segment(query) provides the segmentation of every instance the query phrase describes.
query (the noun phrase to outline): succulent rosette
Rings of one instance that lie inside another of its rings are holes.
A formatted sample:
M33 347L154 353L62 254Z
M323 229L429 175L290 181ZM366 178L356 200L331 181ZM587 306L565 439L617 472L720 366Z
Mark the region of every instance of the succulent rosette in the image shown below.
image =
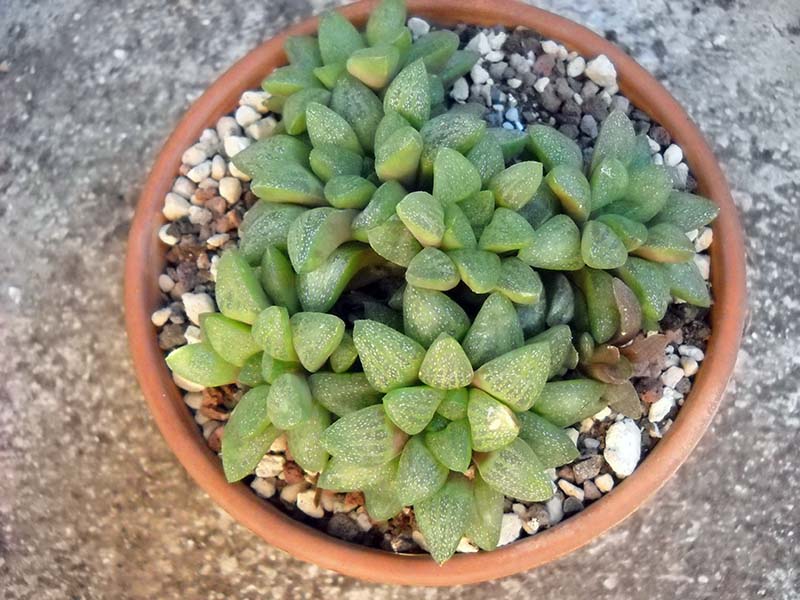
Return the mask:
M226 251L216 265L216 301L220 312L201 315L202 341L176 349L166 359L171 370L187 380L208 387L237 383L248 388L225 425L221 456L226 477L233 483L250 475L275 439L285 431L292 458L308 472L319 473L318 487L335 491L363 491L369 516L388 520L410 505L433 559L444 563L465 535L483 550L494 550L499 540L504 498L546 501L555 489L547 472L580 456L565 428L610 406L625 414L640 410L629 363L620 349L642 330L655 330L673 297L702 307L711 304L708 289L693 260L695 252L685 233L711 222L718 210L708 199L674 190L666 168L652 163L646 136L637 136L626 114L614 111L604 122L588 165L578 144L551 127L533 124L527 132L487 127L482 105L446 105L447 89L476 63L477 55L459 48L457 34L435 30L412 41L403 0L383 0L361 33L336 11L322 16L317 37L289 37L285 47L289 63L264 79L270 110L282 115L277 132L234 155L233 166L252 179L251 190L259 199L242 220L239 249Z

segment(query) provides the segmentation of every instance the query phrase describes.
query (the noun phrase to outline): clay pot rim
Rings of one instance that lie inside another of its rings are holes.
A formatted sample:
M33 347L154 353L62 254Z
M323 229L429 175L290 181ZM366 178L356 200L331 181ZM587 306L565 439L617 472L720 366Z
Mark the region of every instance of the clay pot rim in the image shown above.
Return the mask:
M302 21L253 50L221 76L190 108L166 142L150 174L139 201L129 237L124 300L127 333L136 374L154 419L172 451L199 485L234 518L268 542L302 560L367 581L411 585L447 586L495 579L542 565L581 547L627 517L662 486L688 457L716 412L735 363L746 313L746 293L743 233L725 177L705 139L676 100L653 77L624 52L582 26L541 9L510 0L498 4L488 0L409 0L409 12L444 24L467 23L484 26L527 26L588 58L605 53L615 65L621 90L633 104L667 129L681 147L703 194L713 199L722 209L713 226L716 242L712 247L712 280L715 302L712 312L712 337L692 390L673 426L635 472L606 496L554 528L488 553L458 554L440 568L426 555L399 555L342 541L296 521L256 496L245 484L227 484L218 459L207 447L166 368L150 318L159 300L157 277L163 267L165 250L158 240L158 230L164 221L160 207L177 173L182 152L197 140L202 130L235 107L242 90L256 87L267 71L286 62L282 44L287 35L313 33L318 19ZM343 7L340 12L355 22L363 23L375 1L369 0Z

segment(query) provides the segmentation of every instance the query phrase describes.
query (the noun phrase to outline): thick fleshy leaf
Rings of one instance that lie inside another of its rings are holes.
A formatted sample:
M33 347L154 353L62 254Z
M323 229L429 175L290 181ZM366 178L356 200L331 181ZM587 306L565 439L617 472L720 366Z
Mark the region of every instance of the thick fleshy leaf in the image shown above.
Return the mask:
M673 191L669 196L663 208L650 222L650 226L662 223L670 223L679 228L684 232L688 232L706 225L715 219L721 209L712 201L703 197L685 192Z
M308 380L313 398L330 411L338 416L344 416L380 402L381 394L370 385L364 373L329 373L320 371L310 375Z
M344 244L333 251L325 262L317 269L297 276L296 287L298 298L304 310L316 312L325 312L335 305L345 288L356 274L367 267L383 262L368 246L355 242Z
M289 259L281 250L271 245L266 248L261 262L260 281L266 293L275 303L286 307L290 314L300 311L300 304L296 289L296 277Z
M340 343L344 334L345 324L339 317L331 314L315 312L300 312L290 318L294 348L299 359L306 370L314 372L320 369Z
M437 409L437 413L450 421L454 421L462 419L467 416L467 409L469 397L469 392L467 388L463 387L461 388L448 390L443 400Z
M358 354L351 335L347 330L345 332L340 343L330 356L329 360L332 370L336 373L345 373L355 363L358 358Z
M405 274L407 282L415 287L443 291L453 289L460 281L459 274L453 261L442 251L433 247L428 247L421 250L410 262Z
M473 248L477 247L477 241L471 223L459 205L453 204L448 204L444 206L444 221L445 229L440 246L444 250L451 250L465 248Z
M395 389L388 392L383 399L383 404L390 419L401 429L407 433L413 435L421 432L432 418L444 396L444 391L425 386L416 386Z
M539 274L516 257L509 257L502 260L502 272L495 289L517 304L532 304L538 301L543 294L543 285Z
M502 401L516 412L525 411L531 408L546 383L551 367L550 345L546 341L528 344L498 357L484 364L476 371L472 382L474 386Z
M464 113L448 112L433 118L423 124L420 130L424 144L423 153L421 159L421 170L423 179L428 180L432 177L434 161L440 148L451 148L465 155L469 152L481 137L486 128L486 122L479 116Z
M403 505L412 505L430 497L444 485L449 472L448 468L437 461L425 444L422 436L413 436L407 442L400 457L396 479L396 488L398 498Z
M473 481L474 502L471 519L465 531L465 535L483 550L488 551L494 550L499 542L504 511L504 495L490 486L477 472Z
M580 231L574 221L567 215L560 214L551 218L535 231L531 243L517 253L520 259L531 267L554 270L578 270L584 265L581 253Z
M526 411L517 415L520 423L519 437L530 446L545 468L557 467L571 462L579 457L580 453L572 440L563 429L530 411Z
M309 154L312 148L299 138L289 135L277 134L254 143L236 154L232 159L234 166L247 175L256 180L261 179L266 173L274 168L275 164L284 162L295 163L305 167L309 166Z
M337 80L332 92L330 107L344 118L350 125L358 138L361 145L365 150L372 151L374 146L376 131L380 122L384 115L383 104L376 94L361 82L349 75L343 75Z
M347 69L349 73L371 88L379 90L388 84L397 71L400 60L400 52L397 47L390 44L382 44L377 46L357 50L347 60Z
M314 77L328 89L332 90L340 79L346 72L346 66L344 61L313 68Z
M237 380L239 373L238 367L224 360L207 343L195 343L180 347L172 351L166 358L167 364L173 373L193 383L207 387L214 387L233 383Z
M534 237L534 230L525 218L516 212L506 208L499 207L494 212L492 219L482 232L478 245L481 249L496 253L503 253L522 249L531 243Z
M312 396L305 376L297 373L285 373L276 379L270 388L268 398L268 414L271 422L278 428L287 430L297 426L305 421L311 416L312 406Z
M209 344L222 359L238 367L242 367L249 358L261 350L252 338L250 326L226 317L219 313L205 313L200 315L200 324L204 341Z
M222 458L224 474L228 482L233 483L242 479L253 473L257 465L281 433L277 427L267 424L263 431L254 435L243 437L237 436L229 421L224 430L222 440Z
M602 223L612 230L616 236L621 240L626 250L629 252L634 250L643 244L647 238L647 228L644 224L632 220L622 215L610 214L605 214L597 217L596 221Z
M428 430L424 435L426 445L438 461L453 471L465 472L469 467L472 456L472 446L469 421L465 418L447 424L443 429Z
M428 74L423 60L417 60L404 67L387 88L384 97L384 111L394 111L402 116L417 129L430 118L431 99L428 83Z
M372 387L383 392L413 384L416 380L425 352L424 348L412 339L383 324L369 320L359 320L354 323L353 337L365 373Z
M681 263L691 260L695 253L695 248L681 229L670 223L665 222L653 226L648 229L648 235L645 243L631 252L635 255L658 263Z
M241 369L237 378L237 383L242 386L255 387L265 383L262 373L261 367L263 359L263 352L258 352L247 359Z
M370 14L366 27L366 38L368 43L373 46L384 43L389 43L396 38L399 32L404 28L406 21L406 5L404 0L383 0L377 4Z
M373 488L394 475L396 467L393 461L377 465L371 464L364 465L346 461L339 457L333 456L328 462L317 483L320 488L338 492L348 492L356 490L363 490Z
M254 341L272 357L279 360L289 362L298 362L298 357L294 349L290 319L287 308L275 305L268 308L261 312L253 325L252 334Z
M440 201L436 200L433 196L423 191L409 193L396 207L397 214L403 223L423 246L438 246L441 242L444 231L444 209Z
M443 204L456 203L472 196L481 189L481 176L475 166L459 152L450 148L441 148L436 155L433 168L434 177L433 188L433 196Z
M611 156L602 160L592 173L590 178L591 198L591 210L596 211L611 203L623 198L628 186L628 172L626 166L619 160Z
M505 162L502 148L496 139L489 135L484 135L467 154L467 157L477 170L480 177L482 186L488 186L492 178L501 172L505 169Z
M546 182L552 191L558 198L565 213L578 223L584 222L588 217L591 210L591 189L588 181L580 169L564 165L559 165L551 170L545 177Z
M534 229L540 228L543 224L561 211L561 207L560 202L547 184L543 181L537 189L532 200L517 212L528 221Z
M495 293L487 298L474 320L462 343L464 349L473 367L477 367L497 357L523 345L524 341L522 329L513 304L503 295Z
M363 209L369 202L377 188L373 183L361 177L353 175L345 175L332 177L326 184L324 190L325 197L334 208L347 209Z
M314 173L321 181L326 182L335 176L348 175L358 176L362 173L363 158L358 154L331 144L326 144L315 147L310 153L309 158L311 168ZM325 189L321 188L323 198ZM320 200L317 204L323 204Z
M266 383L271 384L275 382L279 377L285 373L298 373L302 371L302 367L299 362L295 362L283 361L273 358L268 352L264 352L262 356L261 369L262 377Z
M328 105L330 101L330 92L322 88L315 87L305 89L297 92L288 97L283 107L282 122L285 124L286 132L292 135L298 135L306 131L307 124L306 117L306 109L310 102L315 102L324 105Z
M290 227L287 242L289 257L296 272L300 274L312 271L321 267L335 249L352 237L351 224L357 213L355 210L345 210L326 207L321 207L304 212Z
M603 409L606 404L601 399L605 389L605 384L589 379L575 379L571 380L548 382L533 407L533 411L555 425L565 427L591 416Z
M522 132L502 127L494 127L486 129L486 134L491 137L500 144L506 162L511 161L520 155L526 148L528 141L528 136ZM483 116L482 112L479 116Z
M240 237L238 250L248 263L253 266L260 264L267 248L272 245L285 252L289 228L293 221L308 208L296 205L271 203L263 200L256 203L245 215L239 230Z
M488 394L478 389L469 389L468 415L473 449L478 452L487 452L504 447L516 438L519 431L519 423L513 411L507 406Z
M231 443L248 439L263 433L271 424L268 414L268 403L269 385L263 385L254 388L243 394L231 413L225 427L225 435ZM223 441L223 461L226 460L224 449L225 444Z
M629 257L625 265L616 270L617 276L634 292L642 307L643 316L651 322L660 321L665 315L670 299L670 289L663 270L662 266L637 257Z
M441 334L428 349L419 371L419 379L431 387L443 390L451 390L468 386L473 377L473 370L463 349L456 339L446 334Z
M544 285L546 293L548 305L546 322L549 327L571 322L574 316L574 291L567 277L561 273L556 273L547 275Z
M622 266L627 259L627 251L624 244L611 228L600 221L588 221L584 226L581 239L581 255L587 266L597 269L612 269Z
M533 197L542 180L542 163L531 161L516 163L494 176L489 183L489 189L494 193L496 205L517 211L527 204Z
M552 379L567 368L576 366L570 361L575 352L572 342L572 333L569 326L565 324L561 324L550 328L540 333L529 340L528 343L535 343L548 342L550 350L550 370L548 375L548 379Z
M322 104L315 102L311 102L307 105L306 114L307 128L309 137L314 147L322 145L334 145L358 154L362 154L363 150L355 132L347 121L335 111Z
M587 268L571 273L572 280L581 291L586 302L590 331L595 340L599 344L605 343L617 333L620 325L620 316L613 290L613 277L604 271Z
M411 183L415 179L418 169L420 158L423 148L423 142L420 134L412 126L405 126L396 130L384 141L376 145L375 152L375 168L378 178L382 181L396 180L405 183Z
M403 223L398 216L394 215L381 224L369 230L367 236L370 245L376 253L391 262L400 266L407 267L413 258L418 254L422 247L415 237Z
M273 97L288 96L301 91L305 89L319 86L318 80L316 79L310 66L300 65L288 65L276 69L262 81L262 89L270 93ZM270 106L271 111L274 104Z
M270 302L260 284L256 273L239 252L233 249L227 249L222 255L217 263L217 270L215 294L217 306L222 314L232 319L252 325L261 311L270 306Z
M362 242L368 242L367 231L383 223L396 214L396 205L408 194L402 185L395 181L387 181L376 190L369 203L352 222L353 237Z
M399 455L407 439L407 435L397 428L388 417L382 404L364 408L341 417L325 430L321 437L322 444L331 455L341 460L355 464L376 466L382 465Z
M374 147L376 148L382 145L397 131L405 127L411 127L409 121L393 110L386 110L377 127L374 139Z
M425 540L432 557L440 564L449 559L454 553L471 517L473 499L472 484L466 477L454 473L449 476L445 484L432 496L414 506L416 521Z
M490 293L498 284L502 271L501 261L497 254L483 250L466 248L451 251L447 253L457 268L460 279L474 292L478 294Z
M287 438L288 448L291 453L293 460L308 472L319 472L324 469L329 457L328 453L321 444L320 439L322 432L331 424L331 415L320 403L313 402L309 416L306 420L287 432Z
M270 202L295 204L305 206L319 206L325 204L322 184L314 175L301 165L293 162L283 161L276 162L253 179L251 190L257 197Z
M534 125L528 128L529 137L528 146L538 161L542 163L545 170L549 171L559 165L564 165L581 170L583 169L583 154L577 143L573 140L553 127L542 125Z
M612 283L612 289L620 317L620 324L616 335L611 341L612 344L621 345L631 341L638 333L642 327L642 308L637 297L629 287L621 280L615 277ZM705 290L705 281L703 285Z
M448 30L436 30L425 34L419 37L414 43L408 53L406 61L410 63L419 59L422 59L428 71L436 73L441 70L458 48L459 44L459 39L457 34Z
M365 508L371 519L377 521L384 521L390 519L398 514L403 508L403 503L399 500L397 492L397 465L400 459L394 459L389 464L390 475L387 478L380 481L375 485L364 490Z
M601 126L595 145L592 157L591 170L594 171L604 158L616 158L626 166L631 160L635 144L635 133L632 122L622 110L615 110L610 113Z
M545 468L531 448L522 439L518 438L503 448L477 457L476 464L481 476L491 487L507 496L525 501L541 502L549 499L553 494L553 485L548 476L544 473Z
M403 333L403 322L402 315L397 311L380 302L368 301L363 302L364 318L376 321L390 327L399 332Z
M641 418L643 412L642 407L642 403L634 386L629 380L620 384L606 386L603 398L612 410L635 420Z
M438 291L422 289L407 285L403 297L403 316L405 333L425 347L430 346L439 335L445 333L459 340L463 338L470 326L470 320L463 308L457 303L446 295Z
M476 237L481 235L484 229L492 219L495 209L495 205L494 194L489 190L484 190L461 202L459 205L470 224Z
M318 28L318 41L322 60L325 65L334 63L343 62L354 52L364 47L364 41L360 33L346 18L336 11L328 11L321 17Z
M291 65L295 65L309 67L317 67L321 65L322 61L318 43L316 38L311 36L289 36L284 43L283 48Z
M711 299L707 284L694 261L689 261L684 263L663 264L662 269L670 289L670 293L675 297L699 307L710 307Z
M649 164L641 168L629 171L629 181L624 198L608 205L602 210L606 213L621 214L635 221L646 222L656 216L665 206L672 189L672 180L666 168L662 165Z

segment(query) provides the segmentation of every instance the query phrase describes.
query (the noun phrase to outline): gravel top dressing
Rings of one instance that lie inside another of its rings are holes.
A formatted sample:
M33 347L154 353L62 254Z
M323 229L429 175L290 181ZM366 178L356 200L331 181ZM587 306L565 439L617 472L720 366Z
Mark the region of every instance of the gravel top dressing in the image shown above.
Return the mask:
M550 125L576 142L588 165L602 124L615 109L629 115L636 134L645 134L652 163L666 166L674 188L691 193L696 186L679 146L672 142L669 132L638 110L619 92L614 65L604 56L582 57L529 30L484 29L463 25L451 29L459 38L459 49L475 52L481 58L446 91L445 104L472 110L479 104L489 126L522 133L535 124ZM548 500L532 502L505 497L498 546L551 527L608 493L635 468L672 425L702 363L709 334L708 311L674 299L655 331L638 335L619 351L632 366L637 397L620 399L614 410L608 406L564 430L578 448L569 464L546 470L555 490ZM238 108L202 134L196 144L186 150L172 190L165 198L163 212L167 220L158 235L168 249L166 267L158 280L164 303L151 317L164 353L201 341L200 315L216 311L215 279L222 251L237 247L246 212L259 202L248 178L230 160L256 141L270 137L284 118L287 131L299 118L288 104L277 108L274 95L258 89L242 93ZM418 528L413 509L407 506L390 519L375 520L367 513L363 492L334 492L317 486L320 473L306 471L292 458L285 433L276 437L247 480L254 492L301 520L342 539L397 552L419 552L429 548ZM174 376L211 450L221 452L223 433L231 413L248 387L240 384L204 387ZM384 277L374 277L363 287L345 293L334 311L350 324L355 315L386 322L401 314L372 299L383 298L392 306L390 280L398 275L387 266ZM686 234L698 271L707 282L712 228L703 226ZM406 22L414 41L438 28L422 19L413 16ZM342 202L361 208L358 192L350 189L341 192ZM478 552L478 544L466 536L458 543L457 552ZM307 102L330 94L316 87ZM409 268L409 274L426 281L426 272ZM547 325L559 322L551 305ZM380 161L376 152L376 168L395 168ZM474 465L465 472L467 479L476 478ZM559 284L555 279L546 287L550 295ZM302 113L302 120L314 118L311 111ZM311 378L312 391L320 382ZM398 204L400 219L408 225ZM313 264L313 252L305 259ZM282 109L283 116L269 110Z

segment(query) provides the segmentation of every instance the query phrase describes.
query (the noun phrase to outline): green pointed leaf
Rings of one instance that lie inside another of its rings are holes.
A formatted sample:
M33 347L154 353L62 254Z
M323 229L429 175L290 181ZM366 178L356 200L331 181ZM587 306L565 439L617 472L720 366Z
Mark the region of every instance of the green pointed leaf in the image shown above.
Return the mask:
M309 157L311 169L321 181L326 182L336 176L350 175L357 176L362 173L363 158L358 154L331 144L325 144L316 147L311 151ZM324 197L324 188L321 193Z
M469 467L472 456L472 446L469 421L464 418L447 424L443 429L427 431L424 435L425 444L438 461L453 471L465 472Z
M662 165L649 164L643 167L633 170L629 170L629 181L624 198L610 204L602 210L606 213L621 214L631 219L644 223L656 216L665 206L672 189L672 180L666 168Z
M403 223L398 216L394 215L381 224L368 230L367 236L370 245L376 253L391 262L400 266L407 267L413 258L418 254L422 247L415 237Z
M479 456L476 461L480 475L494 489L502 493L506 496L525 501L541 502L549 499L553 494L553 485L548 477L544 472L544 466L530 447L521 439L517 438L510 444L501 449Z
M550 350L550 370L547 378L552 379L568 367L570 358L575 351L572 342L572 333L570 327L565 324L561 324L552 327L531 338L527 343L533 343L548 342Z
M428 498L441 488L447 479L449 470L436 460L425 444L422 436L413 436L407 442L400 457L395 484L398 498L402 505L412 505Z
M382 465L399 455L408 437L394 425L388 417L382 404L377 404L343 416L326 429L321 438L322 444L331 455L341 460L355 464L376 466Z
M597 221L601 222L611 229L614 233L622 242L628 252L631 252L643 244L647 238L647 227L641 223L632 220L621 215L611 214L605 214L597 217Z
M447 63L459 46L459 40L458 35L451 31L447 30L432 31L419 37L414 43L406 56L406 60L409 64L420 59L422 59L428 71L436 73L441 70Z
M537 189L532 200L521 209L518 212L536 229L540 228L543 224L555 215L560 213L561 207L560 202L547 184L543 181Z
M403 505L398 498L397 479L397 467L398 459L394 459L389 463L391 474L387 478L380 481L374 486L364 490L365 508L371 519L378 521L385 521L392 518L402 511Z
M285 125L286 132L292 135L297 135L306 131L306 109L309 103L314 102L321 104L326 105L330 102L330 92L321 88L308 88L290 95L283 107L282 120Z
M255 180L261 179L263 175L267 175L269 171L273 170L276 162L284 162L297 163L304 167L309 166L309 154L311 150L310 146L298 138L289 135L277 134L265 139L255 142L235 155L232 160L235 167Z
M460 280L455 266L450 258L438 248L428 247L419 252L409 263L406 273L406 279L408 283L416 287L444 291L454 288Z
M367 42L372 46L384 43L390 43L404 27L406 22L406 6L404 0L383 0L377 4L370 14L366 27L366 34Z
M591 191L589 182L579 169L563 165L559 165L551 170L545 177L545 181L553 192L558 198L565 213L578 223L583 223L588 217L591 210Z
M318 87L319 83L315 77L310 67L306 66L292 65L276 68L261 84L263 89L274 96L289 96L304 89L314 87Z
M553 424L560 427L566 427L591 416L603 409L605 405L601 398L606 388L605 384L589 379L574 379L572 380L556 381L547 383L533 407L533 411Z
M380 302L368 301L363 302L364 318L379 322L390 327L399 332L403 333L403 322L402 315L397 311Z
M694 245L688 239L683 231L675 225L665 222L649 227L646 242L631 252L633 254L651 261L662 263L681 263L691 260L695 253Z
M444 231L444 210L442 204L427 192L419 191L408 194L396 207L397 214L403 223L423 246L437 246L441 241Z
M345 75L338 78L333 88L330 107L344 118L350 125L358 138L361 145L365 150L372 151L374 147L376 131L384 115L383 103L373 91L352 76Z
M502 273L501 261L496 254L484 250L472 249L459 249L450 251L448 255L456 266L459 276L470 289L478 294L490 293L496 286Z
M309 384L313 398L331 412L341 417L378 403L382 395L370 385L364 373L338 373L316 372L309 376Z
M251 191L258 197L270 202L296 204L306 206L317 206L325 204L322 184L314 175L299 164L286 161L275 162L271 167L259 173L251 185Z
M401 429L407 433L413 435L421 432L430 421L444 396L444 391L425 386L416 386L396 389L390 391L383 397L383 404L390 419Z
M348 122L336 112L324 105L311 101L307 106L306 115L308 134L314 147L326 144L335 145L358 154L362 154L363 150L354 131Z
M261 262L265 252L269 246L274 246L285 252L289 228L294 220L301 214L307 210L305 207L289 204L280 204L263 201L258 202L245 214L242 224L239 229L239 251L248 263L255 266Z
M671 294L675 297L699 307L708 307L712 304L707 283L703 278L695 262L690 260L684 263L665 263L661 265Z
M328 462L317 483L318 487L337 492L347 492L358 490L371 489L393 476L396 466L392 461L377 465L371 464L361 465L333 456Z
M288 253L295 271L300 274L309 272L321 267L330 256L334 250L352 237L351 224L357 213L355 210L345 210L326 207L320 207L305 212L291 224L287 240Z
M473 229L475 236L480 236L486 226L491 220L495 211L495 205L494 194L489 190L484 190L461 202L459 205Z
M431 555L437 563L442 564L454 554L471 516L473 499L471 482L464 476L457 474L451 474L444 485L432 496L414 506L416 521L425 539Z
M384 44L358 50L351 55L346 64L348 72L372 89L379 90L386 86L396 73L400 62L400 52L397 47L389 44Z
M303 66L308 68L321 66L322 62L318 43L316 38L311 36L289 36L284 43L283 47L289 61L293 65Z
M200 316L200 325L204 341L209 344L222 359L238 367L242 367L249 358L261 350L252 338L250 326L217 313L205 313Z
M503 151L500 145L496 139L489 135L484 135L469 152L467 157L477 170L480 176L482 186L488 186L492 178L501 172L505 169L505 161Z
M439 335L445 333L458 340L463 338L470 326L469 318L462 307L446 295L437 291L422 289L407 285L403 297L403 319L406 334L424 346L429 347Z
M615 271L618 276L634 293L641 304L644 317L651 321L660 321L665 315L670 299L669 285L665 277L661 266L643 259L630 256L625 264Z
M177 375L193 383L207 387L214 387L233 383L237 380L239 373L238 367L224 360L206 343L187 344L174 350L166 358L167 365Z
M494 450L504 447L516 438L519 430L519 424L512 410L507 406L479 389L469 389L468 418L470 427L473 449L477 452L485 452Z
M546 382L550 371L551 360L549 343L541 342L526 345L498 357L484 364L476 371L472 382L474 386L500 400L517 412L528 410L534 403Z
M286 430L294 428L304 422L311 416L312 408L312 399L310 390L304 375L296 373L285 373L276 379L270 388L267 402L270 421L278 428Z
M572 280L582 292L585 300L588 313L590 332L598 344L604 343L611 339L618 330L620 323L620 316L613 290L613 277L604 271L587 268L578 271L572 272L571 276Z
M468 50L456 50L444 66L439 73L445 87L450 88L456 80L470 72L473 66L477 63L480 58L478 53Z
M483 550L488 551L494 550L499 542L504 511L504 495L490 486L477 472L473 481L474 503L470 521L465 531L465 535Z
M358 355L351 334L346 330L340 343L331 355L329 360L332 370L336 373L344 373L353 365L358 358Z
M364 47L364 40L356 28L343 16L339 12L328 11L320 19L318 30L318 41L323 64L328 65L333 63L344 62L354 52Z
M375 159L375 169L378 176L381 181L395 180L407 183L413 181L416 176L423 147L421 135L412 126L406 126L398 129L379 145L376 144Z
M460 206L455 204L448 204L444 206L444 221L445 229L440 246L444 250L453 250L463 248L474 248L478 245L471 225L465 214Z
M419 379L431 387L443 390L451 390L468 386L472 380L473 370L467 357L457 340L446 334L441 334L433 343L427 351L419 372Z
M478 245L481 249L496 253L501 253L519 250L530 244L534 236L534 230L524 217L512 210L500 207L495 210L492 219L482 232Z
M481 117L470 114L448 112L433 118L423 124L420 130L424 144L423 153L421 159L421 170L424 179L429 180L433 175L433 164L440 148L451 148L465 155L469 152L482 136L486 128L486 123Z
M502 260L502 272L495 290L501 293L515 303L520 304L532 304L538 301L544 291L541 279L537 272L532 269L517 258L509 257Z
M600 221L588 221L584 227L581 239L581 255L587 266L597 269L612 269L622 266L627 259L627 251L624 244L611 228Z
M616 158L609 157L602 160L592 172L590 181L591 195L591 210L596 211L624 197L628 184L628 172L626 166Z
M325 197L333 207L341 209L363 209L369 202L377 188L373 183L361 177L352 175L344 175L331 178L326 184L324 190Z
M408 120L393 110L386 110L384 115L380 121L375 132L374 147L377 148L382 145L397 131L403 128L412 126Z
M511 161L520 155L526 148L528 141L528 136L522 132L501 127L493 127L486 130L487 135L491 137L500 144L506 162Z
M365 373L372 387L383 392L413 384L416 380L425 352L417 342L387 326L371 320L359 320L354 323L353 337Z
M225 427L225 436L228 443L240 442L259 435L266 431L271 424L268 414L268 398L270 385L260 385L243 394L231 413ZM225 450L225 440L223 440L223 461L226 461Z
M465 386L457 389L451 389L446 392L445 397L437 409L437 413L449 421L455 421L463 419L467 416L467 409L469 397L469 391Z
M261 370L261 366L263 358L263 352L259 352L249 357L242 367L237 378L237 383L242 386L255 387L265 383Z
M650 226L662 223L670 223L679 228L684 232L688 232L706 225L715 219L719 213L719 207L712 201L706 198L685 192L673 191L669 196L664 206L650 222Z
M252 328L252 336L255 342L273 358L287 362L298 362L298 357L294 349L289 313L285 307L275 305L263 310L258 316Z
M320 442L320 438L323 432L331 424L331 414L318 403L313 402L310 415L306 420L287 432L287 444L293 460L308 472L320 472L325 468L329 455Z
M256 273L237 250L227 249L221 256L217 264L217 270L215 294L218 307L221 313L227 317L248 324L252 324L261 311L270 305L269 300L260 285Z
M463 347L473 366L477 367L497 357L523 345L523 333L513 304L501 294L493 293L487 298L474 320L462 343Z
M542 164L534 161L528 161L515 164L507 168L493 177L489 184L489 189L494 193L496 204L501 207L509 208L514 211L520 210L524 206L532 199L542 180Z
M528 147L538 161L542 163L545 170L550 171L556 166L563 165L580 170L583 170L583 153L576 142L564 134L552 127L544 125L534 125L528 128Z
M561 273L556 273L547 275L545 282L545 288L548 306L546 320L547 325L550 327L561 324L569 323L573 320L575 307L575 294L571 285L566 276Z
M554 468L570 463L579 457L580 453L572 440L564 430L532 412L526 411L517 415L520 423L519 437L530 446L545 468Z
M581 256L580 231L574 221L566 215L561 214L553 217L534 232L532 242L518 253L520 260L535 268L555 270L576 270L583 267L583 260Z
M271 384L275 382L279 377L285 373L299 373L303 370L299 362L283 361L273 358L269 352L263 352L261 367L262 377L266 383Z
M253 473L256 467L277 437L282 433L279 429L271 425L266 417L266 394L260 388L255 388L243 396L231 415L223 433L221 453L224 473L228 482L233 483L242 479ZM250 428L257 421L259 421L257 428ZM240 417L235 417L238 408Z
M429 119L431 103L427 72L423 60L417 60L404 67L387 88L384 97L384 108L385 112L395 111L410 122L414 127L418 128Z
M635 144L635 133L632 122L622 110L615 110L604 120L599 132L595 145L591 163L591 170L594 171L604 158L615 158L619 160L625 165L629 163L633 155Z
M444 204L457 203L470 197L481 190L481 178L480 174L474 165L458 151L444 147L437 152L433 168L434 177L433 190L433 196Z
M383 261L368 247L360 243L352 242L344 244L332 252L326 261L317 269L297 276L296 288L299 300L304 310L314 312L325 312L331 309L338 300L345 288L356 274L367 267Z
M346 73L346 66L344 61L313 68L313 73L317 80L330 90L332 90L340 79L342 75Z
M529 305L516 305L517 315L525 337L529 337L542 331L546 324L547 304L547 300L544 293L537 302Z
M268 296L274 300L276 304L285 306L291 315L300 310L300 305L296 290L296 277L288 257L275 246L269 245L265 250L261 264L260 277L261 284Z
M314 312L300 312L291 317L292 336L295 350L300 361L306 370L314 372L320 369L341 341L344 333L344 323L339 317L330 314Z
M367 232L371 229L380 225L396 214L396 206L407 194L406 190L397 181L387 181L380 186L373 195L368 205L359 214L352 223L353 237L365 243L368 239Z

